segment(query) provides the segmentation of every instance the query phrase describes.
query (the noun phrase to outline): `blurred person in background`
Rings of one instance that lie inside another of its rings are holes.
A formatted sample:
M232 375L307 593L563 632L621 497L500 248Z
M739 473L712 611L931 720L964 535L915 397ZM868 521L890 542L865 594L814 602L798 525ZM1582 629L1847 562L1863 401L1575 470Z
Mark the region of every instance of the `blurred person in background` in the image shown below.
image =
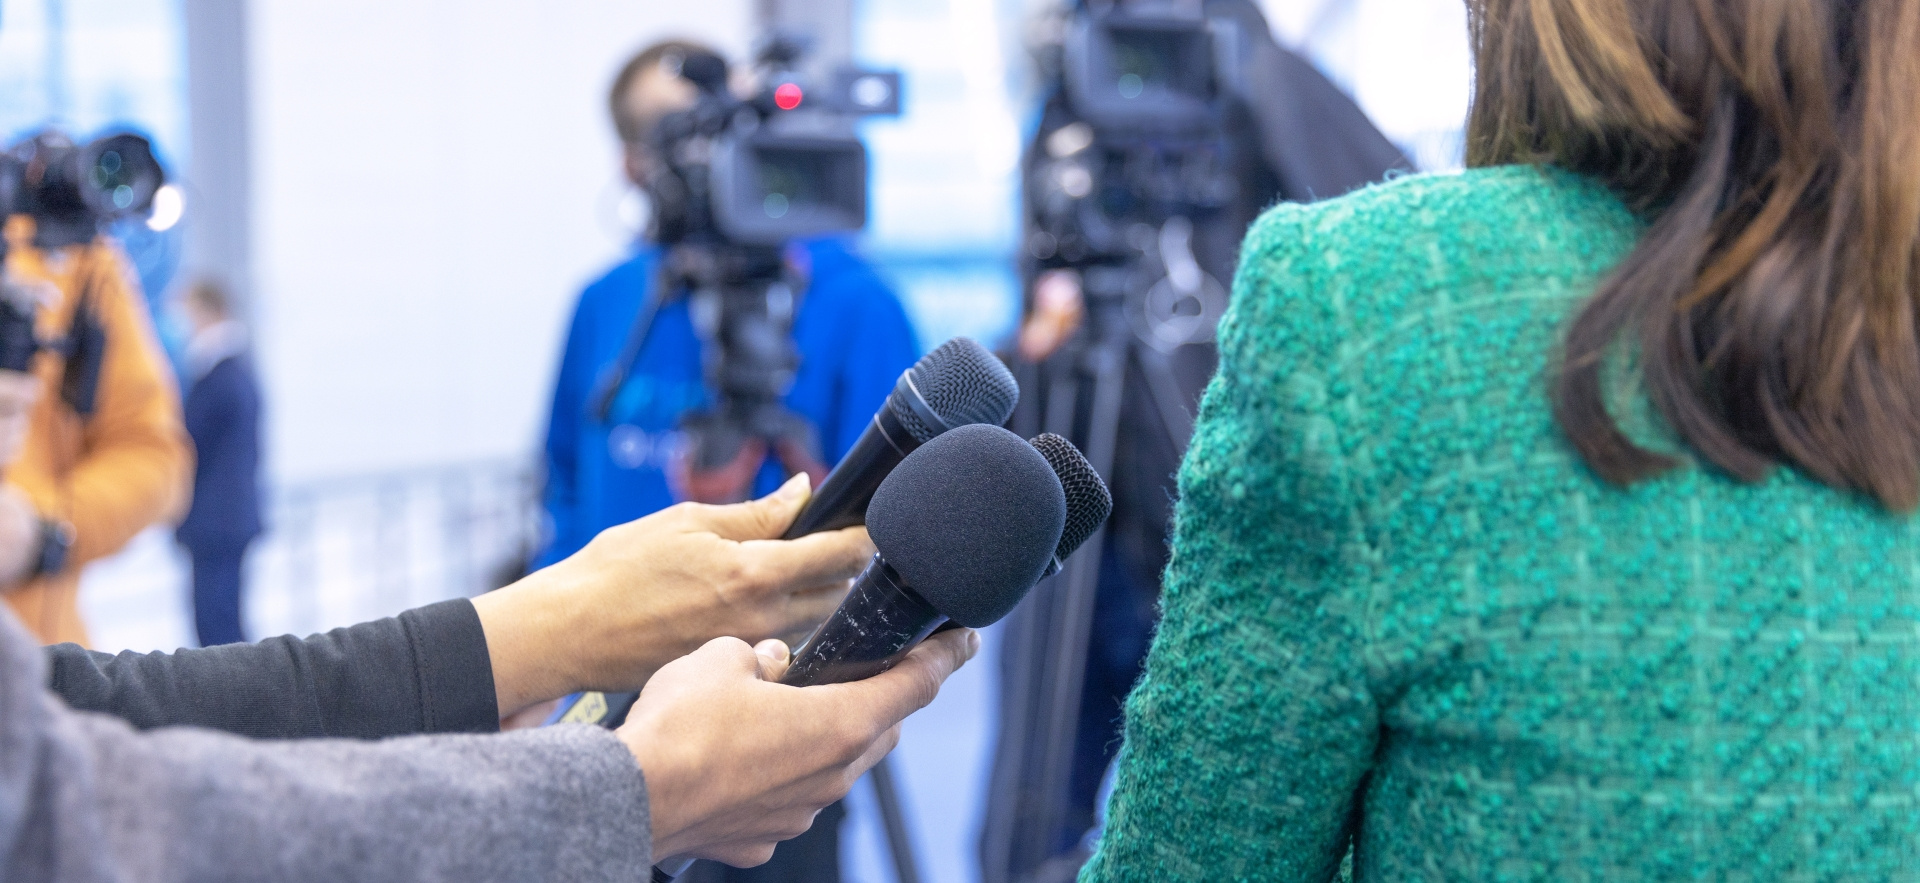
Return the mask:
M19 619L41 642L88 642L77 604L80 570L86 563L113 553L144 528L174 519L186 501L191 457L172 373L158 347L147 308L122 254L103 236L83 244L43 250L34 245L34 220L19 215L5 221L9 247L5 270L15 281L50 293L37 318L42 339L65 335L82 303L104 332L104 351L93 413L82 415L55 393L37 396L20 457L5 470L6 492L0 492L0 534L29 536L33 553L0 574L5 600ZM33 365L43 391L61 389L63 357L43 351Z
M244 587L244 560L248 546L262 531L258 485L260 401L246 329L234 316L228 290L216 280L203 277L188 287L180 303L193 331L185 348L186 381L185 422L196 456L191 507L174 534L190 555L196 632L202 647L245 641L241 604Z
M1097 793L1119 746L1123 701L1139 676L1157 618L1175 495L1173 475L1186 448L1202 390L1215 371L1216 354L1211 323L1193 329L1188 341L1168 348L1134 323L1133 355L1112 368L1123 373L1119 423L1108 477L1115 503L1101 546L1084 677L1061 828L1049 833L1050 850L1065 855L1042 873L1042 880L1068 876L1085 857L1080 840L1094 821ZM1413 167L1348 96L1302 57L1277 43L1259 6L1248 0L1207 0L1190 6L1221 33L1235 34L1242 90L1228 93L1216 135L1231 180L1231 196L1220 206L1193 215L1182 238L1187 257L1204 275L1205 286L1223 301L1239 255L1239 243L1255 217L1278 200L1306 202L1338 195ZM1082 290L1081 262L1055 252L1044 214L1050 204L1041 186L1046 167L1063 154L1062 142L1075 142L1082 151L1096 136L1064 87L1060 41L1075 17L1101 4L1065 3L1040 20L1039 66L1055 87L1044 96L1038 125L1026 148L1026 229L1029 245L1022 255L1027 292L1024 316L1011 353L1026 392L1014 426L1024 435L1063 430L1052 424L1054 378L1078 370L1083 356L1068 344L1086 345L1099 333ZM1056 678L1053 671L1007 672L1003 702L1021 702L1019 680ZM997 763L1018 765L1034 734L1004 731L1000 737L1022 743L1003 749ZM1165 4L1136 0L1109 8L1149 16L1169 12ZM1025 798L1000 810L1015 813L1011 827L1026 828L1029 809ZM1142 269L1166 275L1178 258L1157 253L1158 266ZM1221 305L1202 304L1193 312L1216 319ZM996 774L1003 781L1027 778L1009 769ZM1002 721L1028 719L1007 706ZM1053 635L1035 633L1035 640L1051 642Z
M1897 880L1920 874L1920 814L1913 811L1920 690L1920 222L1920 0L1472 0L1468 5L1475 64L1465 173L1409 177L1322 204L1273 208L1249 232L1215 379L1184 465L1163 620L1129 712L1109 826L1082 881L1332 880L1350 850L1356 880Z
M677 427L682 416L707 404L710 395L703 383L702 343L684 291L657 291L661 249L642 241L631 257L584 290L574 313L558 373L545 443L546 486L544 500L554 534L534 564L541 567L570 555L600 531L676 503L669 479L678 446ZM801 361L784 404L812 424L829 467L849 449L919 352L913 329L894 292L841 240L828 238L795 243L788 251L788 262L808 282L791 330ZM647 47L621 68L608 94L609 113L623 147L625 177L644 192L659 161L653 154L652 131L662 117L693 106L697 89L678 75L680 61L694 54L714 55L711 49L691 42L669 41ZM823 812L814 831L784 846L771 864L731 879L760 881L838 879L838 805ZM779 463L769 458L753 484L763 494L787 478ZM625 362L630 339L644 321L644 339ZM698 866L688 881L720 871Z
M693 322L686 291L656 291L661 253L650 241L642 241L630 258L584 289L576 306L559 368L546 439L546 505L554 533L535 566L563 559L604 529L676 503L669 479L679 418L709 402L702 371L703 341ZM808 282L792 330L802 360L785 404L814 425L829 467L852 445L919 351L914 332L897 298L872 269L837 238L796 243L787 256ZM654 125L665 115L692 107L697 89L677 74L681 58L713 51L692 42L666 41L646 48L621 68L607 97L612 121L622 143L626 178L644 191L657 164L650 141ZM650 298L660 303L628 365L621 358ZM754 493L767 493L788 477L771 457L754 483ZM601 384L616 381L603 414L596 410Z

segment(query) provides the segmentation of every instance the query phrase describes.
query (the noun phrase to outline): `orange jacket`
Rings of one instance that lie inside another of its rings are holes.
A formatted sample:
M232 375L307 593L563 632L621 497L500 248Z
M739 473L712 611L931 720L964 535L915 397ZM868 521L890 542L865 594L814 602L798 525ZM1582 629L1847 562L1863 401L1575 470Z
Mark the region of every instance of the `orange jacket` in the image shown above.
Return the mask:
M46 253L31 247L32 221L18 217L9 220L4 231L11 246L6 266L19 279L49 282L58 292L58 302L41 309L36 323L42 339L66 334L84 282L92 280L92 307L106 334L106 346L94 414L84 421L60 399L63 359L55 353L39 353L34 369L43 386L19 460L6 467L5 480L21 489L44 517L67 520L76 533L65 571L32 580L7 592L5 600L41 641L88 643L77 605L78 575L83 564L113 553L147 526L178 517L190 495L192 447L185 436L176 386L156 340L145 303L120 251L103 241Z

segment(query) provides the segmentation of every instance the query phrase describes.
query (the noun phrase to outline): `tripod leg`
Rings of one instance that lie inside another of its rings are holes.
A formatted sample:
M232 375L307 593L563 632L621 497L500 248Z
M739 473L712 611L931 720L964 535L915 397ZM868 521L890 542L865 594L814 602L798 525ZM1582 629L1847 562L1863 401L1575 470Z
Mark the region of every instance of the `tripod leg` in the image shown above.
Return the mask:
M1045 579L1007 619L1001 629L999 722L980 844L982 883L1012 883L1045 859L1051 843L1034 822L1047 812L1049 796L1034 775L1041 761L1037 743L1049 700L1045 669L1065 574ZM1015 425L1023 437L1045 431L1072 437L1082 377L1076 356L1062 353L1042 365L1024 362L1014 366L1023 389L1040 390L1040 395L1024 396L1016 416L1024 419Z
M1104 528L1096 532L1073 557L1059 579L1062 586L1047 658L1046 701L1040 735L1040 761L1036 783L1047 797L1036 833L1051 839L1069 819L1068 797L1073 754L1077 741L1081 696L1084 686L1091 623L1106 532ZM1093 355L1096 369L1085 453L1096 470L1111 482L1130 347L1128 340L1108 338Z
M898 789L894 779L890 755L882 760L869 772L898 883L919 883L917 864L911 839L907 826Z

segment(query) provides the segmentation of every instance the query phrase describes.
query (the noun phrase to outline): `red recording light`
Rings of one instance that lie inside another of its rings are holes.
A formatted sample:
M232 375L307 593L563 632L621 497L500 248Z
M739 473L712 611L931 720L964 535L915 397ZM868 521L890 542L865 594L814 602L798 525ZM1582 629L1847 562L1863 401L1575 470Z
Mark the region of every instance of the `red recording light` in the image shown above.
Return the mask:
M774 92L774 101L777 107L783 110L792 110L798 107L803 99L803 91L799 85L789 82L779 85Z

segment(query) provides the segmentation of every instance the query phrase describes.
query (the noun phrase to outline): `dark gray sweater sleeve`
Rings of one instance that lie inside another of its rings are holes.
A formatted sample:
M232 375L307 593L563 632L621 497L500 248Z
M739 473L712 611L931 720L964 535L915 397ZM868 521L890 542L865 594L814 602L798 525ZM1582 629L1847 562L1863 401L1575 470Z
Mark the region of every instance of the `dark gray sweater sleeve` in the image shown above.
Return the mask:
M47 648L51 688L73 709L109 713L142 729L179 725L195 725L258 738L346 737L368 739L410 734L497 731L499 718L489 656L478 616L469 600L455 599L404 612L398 616L297 639L287 635L257 642L160 653L97 654L68 643Z
M44 657L9 614L0 608L0 880L72 883L274 880L290 883L453 881L645 881L651 861L647 796L639 768L612 732L580 724L501 735L418 736L375 742L347 740L256 741L189 727L138 731L118 718L70 710L45 689Z

